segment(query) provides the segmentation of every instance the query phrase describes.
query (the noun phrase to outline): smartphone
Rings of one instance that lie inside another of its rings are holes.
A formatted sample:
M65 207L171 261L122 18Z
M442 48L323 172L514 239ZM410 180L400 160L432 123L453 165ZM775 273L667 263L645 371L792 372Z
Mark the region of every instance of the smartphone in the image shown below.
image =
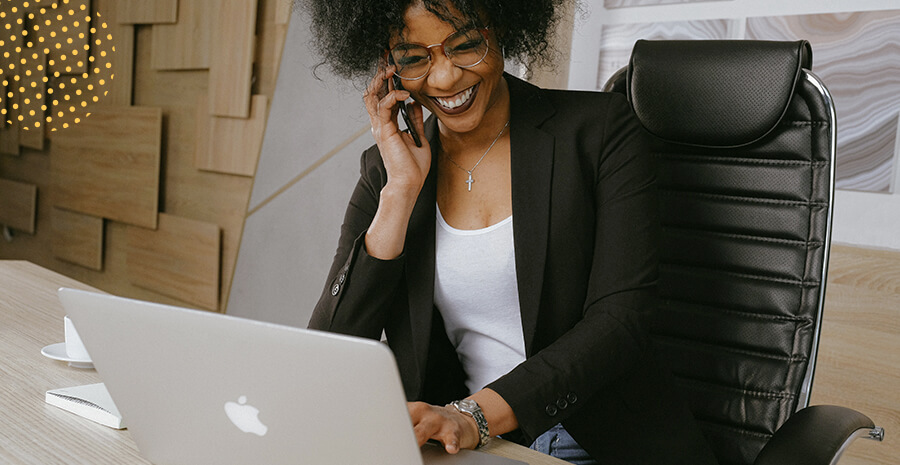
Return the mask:
M422 144L419 135L416 130L409 115L406 102L402 100L399 104L400 113L408 129L408 131L412 137L417 147L422 147ZM403 90L402 79L395 74L392 77L395 89L399 90ZM390 57L391 64L394 64L393 58Z

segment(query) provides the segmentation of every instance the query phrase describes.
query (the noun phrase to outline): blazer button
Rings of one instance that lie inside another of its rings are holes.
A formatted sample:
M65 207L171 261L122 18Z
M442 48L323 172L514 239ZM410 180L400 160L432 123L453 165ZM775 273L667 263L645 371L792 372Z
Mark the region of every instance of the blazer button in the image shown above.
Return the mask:
M548 404L545 409L545 411L550 417L555 416L558 412L558 410L556 406L552 404Z
M567 396L566 398L570 404L573 404L577 402L578 398L576 394L572 392L570 392Z
M346 277L346 273L342 272L339 276L338 279L339 284L343 284L345 281Z
M333 296L337 296L340 291L340 284L335 283L331 290L332 297Z
M561 398L556 401L557 408L562 409L566 409L569 405L566 399L562 398Z

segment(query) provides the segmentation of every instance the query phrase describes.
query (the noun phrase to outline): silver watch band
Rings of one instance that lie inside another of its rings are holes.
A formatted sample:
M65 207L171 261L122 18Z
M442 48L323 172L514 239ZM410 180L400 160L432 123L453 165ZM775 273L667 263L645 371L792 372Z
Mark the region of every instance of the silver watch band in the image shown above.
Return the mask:
M462 413L471 416L475 421L478 429L479 437L479 441L478 448L482 447L490 441L490 437L488 425L481 408L473 399L464 399L460 400L454 401L449 404Z

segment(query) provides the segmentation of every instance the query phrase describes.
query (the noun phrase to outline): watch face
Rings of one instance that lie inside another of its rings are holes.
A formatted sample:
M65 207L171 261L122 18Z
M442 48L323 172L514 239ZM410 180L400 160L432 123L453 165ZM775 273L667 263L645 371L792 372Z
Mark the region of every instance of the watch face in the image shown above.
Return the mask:
M481 410L477 403L473 400L469 399L464 399L457 402L461 409L467 412L472 413L477 412L475 411Z

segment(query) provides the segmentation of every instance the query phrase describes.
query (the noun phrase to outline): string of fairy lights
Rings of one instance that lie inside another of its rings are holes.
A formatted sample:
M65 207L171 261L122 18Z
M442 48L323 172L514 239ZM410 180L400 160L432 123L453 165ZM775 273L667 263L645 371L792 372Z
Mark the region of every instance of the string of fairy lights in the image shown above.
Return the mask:
M71 127L90 115L90 107L109 92L108 88L114 77L112 62L115 48L109 24L103 20L99 12L91 13L88 0L0 0L0 126L31 130L55 131Z

